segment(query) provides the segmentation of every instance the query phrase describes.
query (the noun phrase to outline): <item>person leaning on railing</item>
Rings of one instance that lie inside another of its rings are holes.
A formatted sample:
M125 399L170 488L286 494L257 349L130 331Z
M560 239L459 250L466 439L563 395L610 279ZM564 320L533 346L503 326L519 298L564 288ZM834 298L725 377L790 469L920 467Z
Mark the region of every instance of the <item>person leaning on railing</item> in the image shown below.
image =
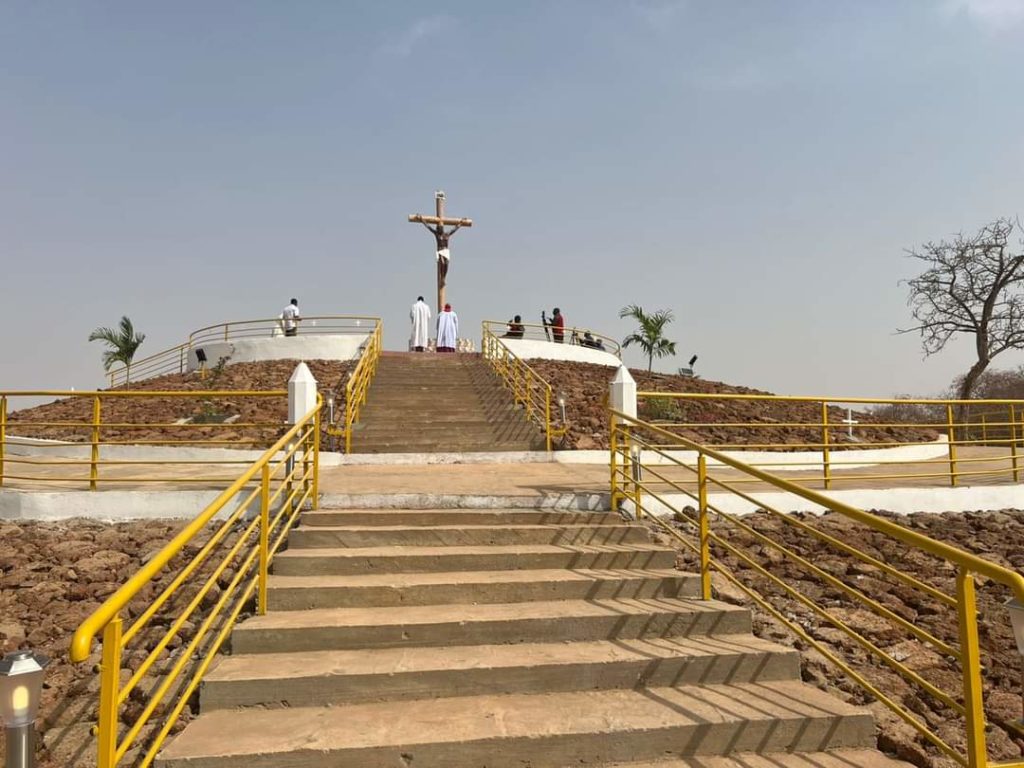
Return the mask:
M301 317L298 306L298 299L292 298L288 306L285 307L280 316L281 325L285 336L296 336L299 322Z
M508 329L504 337L509 338L518 338L520 339L524 337L525 329L520 315L515 315L513 319L508 322Z

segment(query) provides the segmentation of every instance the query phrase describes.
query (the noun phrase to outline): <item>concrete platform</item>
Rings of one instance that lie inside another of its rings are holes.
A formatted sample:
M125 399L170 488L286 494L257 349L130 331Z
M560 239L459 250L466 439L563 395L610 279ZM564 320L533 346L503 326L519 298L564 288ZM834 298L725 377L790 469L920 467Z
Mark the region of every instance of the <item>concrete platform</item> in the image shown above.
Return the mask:
M911 764L891 758L872 750L836 750L828 752L804 753L740 754L727 757L696 757L684 759L669 759L652 762L636 762L593 765L589 768L912 768ZM562 768L580 768L579 762Z

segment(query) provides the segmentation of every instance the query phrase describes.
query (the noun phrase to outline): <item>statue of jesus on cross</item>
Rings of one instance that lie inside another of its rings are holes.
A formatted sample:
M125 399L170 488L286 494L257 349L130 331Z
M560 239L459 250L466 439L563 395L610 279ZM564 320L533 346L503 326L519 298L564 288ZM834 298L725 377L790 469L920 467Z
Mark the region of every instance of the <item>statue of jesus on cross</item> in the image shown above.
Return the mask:
M435 192L436 210L436 216L427 216L420 214L415 214L408 217L409 222L421 223L434 234L436 245L437 275L437 313L441 312L445 304L445 295L446 279L450 261L449 239L460 227L471 227L473 222L467 218L445 218L444 212L445 198L445 193L439 190Z

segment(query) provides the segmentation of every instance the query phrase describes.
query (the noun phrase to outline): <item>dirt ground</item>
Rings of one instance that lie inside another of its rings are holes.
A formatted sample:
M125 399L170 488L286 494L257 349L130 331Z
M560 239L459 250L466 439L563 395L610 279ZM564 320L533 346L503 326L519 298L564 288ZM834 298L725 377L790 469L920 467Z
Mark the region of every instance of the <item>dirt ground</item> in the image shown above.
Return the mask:
M95 744L88 732L96 705L94 660L75 666L67 661L68 644L76 626L175 533L180 522L152 521L111 525L73 519L62 523L0 522L0 653L30 647L52 657L43 697L39 762L40 768L66 768L87 764ZM1002 602L1008 594L996 584L979 584L981 640L986 676L986 706L993 725L990 735L994 758L1017 758L1024 743L1007 725L1021 715L1020 663ZM747 550L782 578L799 583L801 590L840 616L891 655L949 691L960 692L957 667L870 612L853 606L836 590L823 585L744 533L730 538L747 544ZM820 567L873 596L895 612L947 641L955 640L955 619L949 610L883 578L871 568L840 556L778 520L761 513L745 519L756 531L771 532ZM1010 510L996 513L920 514L899 520L912 529L961 546L1011 568L1024 569L1024 512ZM804 679L855 703L870 705L879 721L879 746L920 767L941 768L951 765L885 709L772 620L758 616L757 633L802 649ZM853 659L858 670L918 714L957 746L961 731L958 719L866 654L839 631L812 618L804 607L778 594L776 602L820 641ZM866 535L836 515L797 518L850 542L949 593L955 574L941 562L913 553L878 536ZM142 638L138 649L125 663L134 668L156 636ZM195 629L191 622L173 643L163 668ZM719 597L739 601L740 593L719 579ZM725 561L746 580L752 575L732 557ZM133 696L124 714L129 719L138 714L139 702ZM141 596L149 599L170 576L165 575ZM680 566L692 568L687 556L680 554ZM130 616L139 614L137 605L129 609Z

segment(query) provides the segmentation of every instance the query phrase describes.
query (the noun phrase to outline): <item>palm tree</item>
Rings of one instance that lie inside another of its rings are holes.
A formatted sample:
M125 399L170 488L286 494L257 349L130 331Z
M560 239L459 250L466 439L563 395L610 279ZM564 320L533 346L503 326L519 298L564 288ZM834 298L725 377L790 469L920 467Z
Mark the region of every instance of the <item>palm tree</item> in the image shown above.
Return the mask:
M619 314L620 318L634 318L639 324L639 328L624 339L623 346L627 347L633 344L638 344L648 357L648 371L651 371L654 357L662 357L676 354L675 343L666 339L663 334L665 326L674 319L671 310L659 310L650 315L646 314L640 305L630 305L621 309Z
M106 342L111 347L102 353L102 360L105 370L109 371L115 363L122 363L126 369L125 382L129 381L131 363L137 350L145 338L145 334L136 332L131 321L127 316L122 316L117 330L105 327L98 327L91 332L88 338L90 342L98 340Z

